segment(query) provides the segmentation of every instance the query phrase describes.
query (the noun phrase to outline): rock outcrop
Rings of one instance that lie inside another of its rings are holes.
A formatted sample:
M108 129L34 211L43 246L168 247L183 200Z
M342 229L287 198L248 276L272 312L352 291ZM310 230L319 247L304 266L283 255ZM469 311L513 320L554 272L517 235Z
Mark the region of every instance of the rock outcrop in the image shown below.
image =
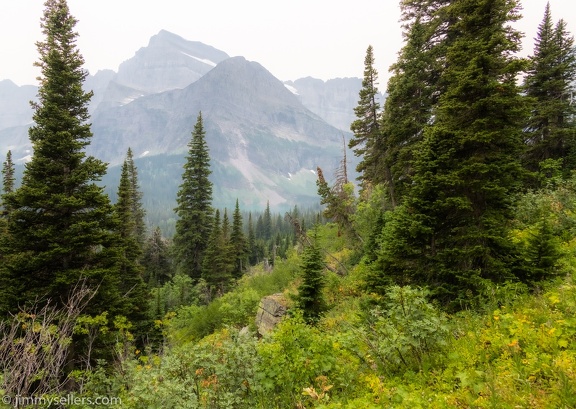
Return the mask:
M263 298L260 302L257 313L256 320L256 326L260 335L264 335L272 331L286 313L287 309L287 301L282 293L278 293Z

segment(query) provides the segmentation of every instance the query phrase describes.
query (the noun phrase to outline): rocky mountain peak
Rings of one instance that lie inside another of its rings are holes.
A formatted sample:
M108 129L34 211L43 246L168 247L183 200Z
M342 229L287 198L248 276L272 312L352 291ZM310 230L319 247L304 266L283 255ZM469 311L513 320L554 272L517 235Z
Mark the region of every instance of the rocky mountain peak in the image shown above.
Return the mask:
M196 81L220 62L230 57L226 53L215 48L199 42L185 40L181 36L162 30L150 39L148 46L139 49L133 57L120 65L115 81L118 85L138 90L144 94L148 94L183 88Z

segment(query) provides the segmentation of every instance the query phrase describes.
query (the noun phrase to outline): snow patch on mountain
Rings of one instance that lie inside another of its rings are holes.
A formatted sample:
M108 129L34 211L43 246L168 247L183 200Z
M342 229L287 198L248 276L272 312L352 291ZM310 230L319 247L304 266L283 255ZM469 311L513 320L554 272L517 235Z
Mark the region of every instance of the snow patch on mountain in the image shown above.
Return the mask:
M294 87L288 84L284 83L284 86L291 92L295 95L299 95L298 90Z
M181 51L181 53L196 60L211 66L214 67L217 65L216 63L208 59L206 59L200 58L184 52L185 51Z

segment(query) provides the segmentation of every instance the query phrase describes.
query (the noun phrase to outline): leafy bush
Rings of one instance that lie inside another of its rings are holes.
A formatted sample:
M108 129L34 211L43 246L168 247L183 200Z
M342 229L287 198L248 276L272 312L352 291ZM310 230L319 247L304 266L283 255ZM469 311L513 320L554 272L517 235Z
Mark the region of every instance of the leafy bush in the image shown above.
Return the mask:
M379 361L379 365L385 372L394 373L402 369L415 369L422 370L431 365L431 354L446 344L446 338L448 333L447 316L426 300L429 291L419 288L390 286L382 301L382 307L377 307L370 310L366 321L366 325L361 328L360 332L374 355Z
M329 385L337 371L337 365L338 353L335 349L334 340L317 328L306 325L301 315L296 316L283 320L272 334L258 345L258 353L260 357L257 373L257 377L261 399L265 398L269 407L292 407L301 401L303 389L315 386L320 376L325 385Z
M122 407L127 408L246 408L253 407L250 403L252 399L256 363L258 359L255 347L256 340L248 334L242 335L232 329L226 329L209 336L196 344L189 343L173 349L163 356L141 356L124 363L124 371L119 378L126 387L120 395L122 399Z

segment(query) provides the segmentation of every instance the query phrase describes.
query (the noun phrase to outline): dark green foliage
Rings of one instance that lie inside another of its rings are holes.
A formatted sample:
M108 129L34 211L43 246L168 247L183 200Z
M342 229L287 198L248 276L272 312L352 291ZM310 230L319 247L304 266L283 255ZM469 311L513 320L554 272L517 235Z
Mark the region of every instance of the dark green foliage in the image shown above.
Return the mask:
M212 216L212 184L209 179L210 172L210 161L201 112L199 114L192 135L192 139L188 145L189 150L180 187L177 198L177 206L175 210L179 218L176 223L176 233L174 237L174 243L175 259L178 271L189 275L196 280L202 276L203 254L206 249L211 230Z
M154 287L163 285L173 276L173 268L172 261L169 250L169 245L167 241L162 235L160 228L156 227L146 241L144 245L142 260L142 264L144 269L143 278L149 287Z
M128 148L126 159L126 164L128 173L129 185L131 196L132 212L134 236L139 246L143 249L143 247L147 232L145 220L146 212L142 204L143 195L139 184L137 167L135 165L131 148Z
M149 303L150 316L159 319L163 319L168 312L171 312L182 306L186 306L198 304L201 296L200 291L205 285L201 279L198 284L194 284L188 275L180 274L175 274L162 285L151 289L151 295Z
M355 156L364 156L357 167L357 171L360 172L360 179L363 180L373 181L375 177L374 160L372 154L374 151L374 146L379 135L379 131L380 104L377 99L378 91L378 75L377 71L374 67L375 62L373 54L373 49L371 45L367 48L364 64L364 77L362 83L362 87L359 93L359 99L357 107L353 108L357 119L351 124L350 128L354 134L348 145L354 152Z
M3 182L2 186L3 188L1 193L6 194L13 192L15 184L15 175L14 164L12 160L12 154L10 150L7 153L5 162L3 163L2 172L2 178Z
M13 192L14 169L11 157L11 151L8 151L7 156L2 168L3 184L3 188L0 197L0 280L3 284L0 287L0 312L7 311L14 303L15 295L13 291L16 285L16 283L11 275L5 265L6 261L5 256L9 242L7 218L9 210L4 201L4 195Z
M298 293L296 297L296 302L297 306L302 312L304 320L308 323L312 323L317 322L326 309L326 305L322 292L325 285L324 268L325 267L322 254L316 242L317 237L314 237L310 245L305 248L302 254L302 260L301 269L302 281L298 288Z
M557 274L558 263L562 254L560 250L560 241L554 233L551 223L547 219L543 219L537 225L535 231L530 233L524 253L526 260L526 276L520 278L525 282L534 286Z
M126 302L126 310L122 313L137 326L146 320L148 294L143 278L143 268L140 262L144 250L140 242L139 222L142 222L139 210L143 207L138 203L134 203L140 198L136 189L138 185L133 165L129 164L128 159L131 159L131 152L128 151L127 159L123 163L120 181L117 194L117 202L114 207L116 217L118 222L117 233L120 249L119 266L121 295Z
M372 230L367 241L365 245L365 249L364 253L365 257L365 260L368 264L374 262L377 258L377 251L380 246L380 241L385 223L384 220L384 214L381 212L378 216L376 222L373 226Z
M230 238L231 253L234 263L233 277L239 278L247 267L248 259L247 257L248 253L248 244L245 236L243 232L243 223L238 201L236 199L235 209L233 215L232 228Z
M203 266L202 277L205 281L209 289L211 296L221 295L227 291L231 283L232 277L233 264L230 258L229 243L224 231L225 222L221 224L219 211L217 208L212 224L212 229L203 259Z
M37 103L33 103L35 124L28 130L34 151L31 161L26 166L21 187L4 197L10 209L9 225L10 239L7 266L12 276L21 286L12 289L21 303L41 297L50 297L57 304L63 301L81 276L88 277L90 286L99 286L99 290L91 305L90 311L117 310L121 302L118 291L117 244L113 232L116 228L109 199L96 183L106 172L106 164L92 157L87 157L84 151L92 136L90 128L88 106L92 93L83 92L82 84L88 73L82 69L83 59L76 47L75 19L71 16L65 0L47 0L42 23L44 40L37 43L40 59L36 65L41 69L41 80Z
M574 38L567 32L565 22L561 19L554 28L552 19L550 5L547 4L542 22L539 26L535 44L534 54L530 60L530 66L524 81L524 88L527 95L531 98L530 115L525 132L525 141L528 147L523 161L528 169L535 172L539 170L539 164L546 159L562 160L562 172L565 177L569 176L571 170L576 169L576 156L575 127L574 116L576 112L573 104L574 84L576 77L576 52L574 48Z
M266 208L263 215L262 220L261 229L261 233L260 237L266 241L271 239L272 237L272 220L270 208L269 201L267 201Z
M447 20L456 22L447 29L451 41L446 50L446 66L440 80L446 87L435 110L435 122L426 129L416 157L413 186L401 212L407 219L397 218L388 231L396 244L388 244L381 257L382 274L404 284L411 282L431 285L437 296L448 302L470 302L470 294L478 291L484 280L502 281L511 278L510 266L515 253L509 239L507 226L512 216L511 194L518 189L523 173L518 159L522 148L521 128L526 115L525 102L516 84L516 78L524 63L511 55L519 49L520 33L506 26L517 19L517 1L481 1L464 0L448 6Z
M387 97L382 114L379 137L371 150L367 151L368 161L374 162L374 172L370 180L375 184L380 183L386 185L391 203L393 207L402 202L412 184L414 169L413 161L418 144L422 139L425 128L431 120L432 112L442 88L439 83L441 64L447 41L440 27L442 20L442 11L445 1L422 1L418 0L401 2L405 33L405 44L396 63L391 67L392 75L387 84Z
M251 265L256 265L263 256L263 249L261 255L258 246L256 236L252 219L252 214L250 211L248 218L248 260Z

